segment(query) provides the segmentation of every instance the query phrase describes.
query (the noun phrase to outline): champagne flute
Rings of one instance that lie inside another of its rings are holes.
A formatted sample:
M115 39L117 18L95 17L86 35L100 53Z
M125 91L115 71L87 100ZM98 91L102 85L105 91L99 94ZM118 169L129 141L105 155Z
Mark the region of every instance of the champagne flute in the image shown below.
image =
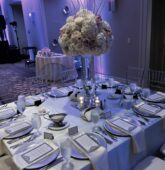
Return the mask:
M33 113L32 115L32 119L31 120L33 128L37 130L36 131L35 135L38 136L41 134L39 130L39 129L41 126L41 117L37 114L39 113Z
M61 154L65 161L62 166L61 169L64 170L72 170L74 169L74 165L73 164L70 160L72 148L71 150L71 140L70 142L69 138L65 137L67 138L63 138L60 143L60 146Z

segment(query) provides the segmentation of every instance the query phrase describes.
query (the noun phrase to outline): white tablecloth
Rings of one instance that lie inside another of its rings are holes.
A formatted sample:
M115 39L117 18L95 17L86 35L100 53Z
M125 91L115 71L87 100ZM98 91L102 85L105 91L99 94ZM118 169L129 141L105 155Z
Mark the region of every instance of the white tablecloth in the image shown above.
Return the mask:
M50 57L48 57L36 56L36 76L39 77L44 77L44 75L47 79L48 80L52 81L56 81L60 79L61 70L62 71L67 69L71 69L75 67L74 66L73 57L69 57L65 55L61 54L56 54L56 53Z
M140 161L146 156L155 153L163 143L165 140L165 132L162 128L162 124L163 120L161 119L151 119L149 123L145 126L141 126L144 130L146 145L146 151L137 154L133 154L131 145L131 141L130 137L119 137L117 141L107 147L109 163L110 170L130 170ZM67 96L63 98L50 98L46 100L43 104L38 107L30 107L25 109L24 116L25 114L29 120L32 113L37 112L40 107L44 107L50 110L51 113L59 113L64 112L69 115L64 119L70 123L70 127L74 126L78 126L80 131L85 131L90 132L94 124L85 121L80 118L80 111L73 107L72 108L70 100ZM59 142L61 136L68 134L68 129L60 131L52 131L47 128L51 121L46 119L42 118L42 124L41 131L53 133L56 142ZM90 170L91 166L89 161L87 160L80 161L72 158L75 168L74 170ZM106 100L111 110L113 115L115 115L122 112L124 110L120 106L118 100ZM10 148L11 144L10 146L4 139L3 143L3 147L8 154L13 155L15 150ZM49 170L55 170L53 169L59 170L61 169L62 162L53 167ZM104 120L100 118L99 124L102 125ZM15 145L16 143L12 144Z

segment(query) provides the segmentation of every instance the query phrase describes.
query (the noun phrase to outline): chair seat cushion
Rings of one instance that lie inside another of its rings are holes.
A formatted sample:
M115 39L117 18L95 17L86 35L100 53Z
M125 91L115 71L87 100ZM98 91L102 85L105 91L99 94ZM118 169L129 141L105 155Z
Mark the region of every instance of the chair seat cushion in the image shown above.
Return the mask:
M152 156L150 156L146 158L139 163L134 169L135 170L161 170L165 169L165 161L162 160L162 159Z

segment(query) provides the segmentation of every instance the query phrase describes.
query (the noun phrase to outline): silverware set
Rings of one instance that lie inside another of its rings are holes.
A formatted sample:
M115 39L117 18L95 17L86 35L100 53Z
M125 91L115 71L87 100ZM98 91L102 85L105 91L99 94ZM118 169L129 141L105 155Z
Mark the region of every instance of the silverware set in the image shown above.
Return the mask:
M16 148L21 146L25 143L28 143L32 141L37 138L37 136L33 134L30 134L25 137L29 136L29 138L27 140L23 141L22 141L19 143L9 147L12 149L16 149ZM23 138L17 138L20 139L15 141L16 142L18 141ZM13 141L13 143L14 143L14 142Z

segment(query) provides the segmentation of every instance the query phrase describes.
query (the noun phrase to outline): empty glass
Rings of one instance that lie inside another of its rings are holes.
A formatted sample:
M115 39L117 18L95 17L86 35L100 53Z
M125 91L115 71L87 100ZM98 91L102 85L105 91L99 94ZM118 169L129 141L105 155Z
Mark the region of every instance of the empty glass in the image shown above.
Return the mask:
M96 132L98 130L97 123L99 121L100 117L98 109L95 109L91 111L91 120L94 124L94 127L92 129L93 132Z
M74 165L73 164L70 160L72 148L71 147L71 140L70 142L69 138L65 137L67 138L63 138L60 143L60 148L62 157L66 160L65 161L62 166L61 169L64 170L72 170L74 169Z
M142 96L146 98L149 97L149 96L151 93L149 88L146 88L142 89Z
M135 93L137 89L137 84L135 83L130 83L130 85L129 86L132 93Z
M23 114L23 113L25 109L26 101L25 100L25 96L24 95L20 95L18 96L17 105L17 109L19 113Z
M39 114L37 113L33 113L32 116L31 120L33 128L37 130L36 131L35 135L37 136L41 135L40 134L39 128L41 127L41 118Z

